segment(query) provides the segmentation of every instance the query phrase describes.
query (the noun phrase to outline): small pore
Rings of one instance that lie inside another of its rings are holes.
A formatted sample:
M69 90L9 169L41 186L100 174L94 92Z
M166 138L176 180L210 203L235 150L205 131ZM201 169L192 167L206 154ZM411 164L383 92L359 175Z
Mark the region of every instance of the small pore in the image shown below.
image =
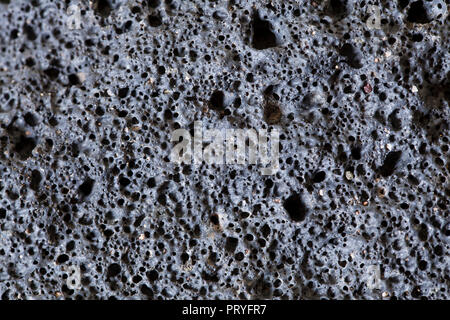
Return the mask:
M264 104L264 118L266 122L270 125L278 124L281 120L282 116L282 111L278 101L279 99L278 95L277 94L273 92L273 87L272 85L265 89L264 95L265 99Z

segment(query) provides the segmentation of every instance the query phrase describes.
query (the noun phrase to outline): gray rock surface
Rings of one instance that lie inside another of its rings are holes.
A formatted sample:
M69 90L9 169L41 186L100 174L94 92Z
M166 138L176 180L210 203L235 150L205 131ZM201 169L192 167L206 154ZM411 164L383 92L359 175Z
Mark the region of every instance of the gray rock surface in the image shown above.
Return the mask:
M2 299L324 299L449 299L450 189L449 123L450 67L448 1L271 0L225 1L139 0L16 0L0 0L0 295ZM172 132L180 127L192 130L194 121L202 121L204 128L276 128L280 130L280 169L274 176L262 176L256 165L176 165L169 160Z

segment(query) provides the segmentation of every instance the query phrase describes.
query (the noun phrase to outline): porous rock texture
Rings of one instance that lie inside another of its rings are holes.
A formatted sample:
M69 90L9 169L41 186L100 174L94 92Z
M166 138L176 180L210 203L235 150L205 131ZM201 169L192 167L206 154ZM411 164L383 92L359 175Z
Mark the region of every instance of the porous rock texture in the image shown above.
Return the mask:
M448 0L391 1L359 0L91 0L0 0L0 294L2 299L449 299L450 191L449 127L450 67ZM257 165L176 164L170 161L171 133L180 127L193 131L194 121L202 121L204 128L280 129L280 170L272 176L262 176ZM380 10L379 28L368 22L375 13Z

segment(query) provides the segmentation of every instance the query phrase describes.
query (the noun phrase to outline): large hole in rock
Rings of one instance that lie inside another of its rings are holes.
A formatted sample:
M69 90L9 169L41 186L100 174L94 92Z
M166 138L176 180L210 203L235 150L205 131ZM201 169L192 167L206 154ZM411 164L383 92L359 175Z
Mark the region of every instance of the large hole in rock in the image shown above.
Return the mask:
M87 178L79 187L79 191L82 197L86 197L90 195L93 189L94 184L94 180L90 179L92 178Z
M312 178L313 183L319 183L324 181L326 177L326 173L323 171L318 171L316 172L315 172Z
M270 97L271 98L266 98L264 110L264 117L266 122L271 125L279 123L281 121L282 113L281 109L277 101L274 99Z
M233 253L235 250L238 244L238 239L233 237L229 237L226 239L225 248L227 252Z
M223 92L218 90L214 91L210 98L209 103L209 107L214 110L219 111L223 111L225 106L225 96Z
M282 117L282 111L280 106L278 102L279 98L279 97L274 91L274 87L275 86L271 85L265 89L264 94L264 118L267 123L272 125L280 122Z
M109 16L112 10L112 8L110 2L107 0L96 0L94 4L94 9L99 16L107 17Z
M284 204L283 206L292 220L296 222L299 222L304 220L307 214L308 210L305 204L302 199L300 194L296 193L295 193L285 200Z
M331 15L343 18L344 17L348 16L351 12L351 7L353 4L348 0L330 0L329 5L329 10Z
M382 166L379 168L380 173L383 177L387 177L393 174L395 170L397 164L401 157L402 153L401 151L391 151L393 152L389 152L384 161Z
M349 43L345 43L341 48L340 50L340 54L345 57L347 58L346 61L352 68L358 69L362 68L362 55L359 49L357 48L353 45Z
M35 139L33 138L22 135L19 139L15 145L14 150L19 156L21 160L25 160L32 156L32 151L33 151L37 144Z
M252 27L253 35L252 42L252 46L256 49L261 50L270 48L278 46L277 39L275 34L272 30L272 26L270 22L261 19L258 12L253 13Z
M42 176L39 170L35 169L34 169L31 174L30 188L35 191L38 191L40 184L42 180Z
M120 265L116 263L113 263L109 265L107 271L107 277L109 278L117 276L121 271L121 267Z
M431 22L432 19L428 16L426 8L424 6L423 1L417 1L412 3L408 11L407 20L408 21L414 23L419 23L423 24Z

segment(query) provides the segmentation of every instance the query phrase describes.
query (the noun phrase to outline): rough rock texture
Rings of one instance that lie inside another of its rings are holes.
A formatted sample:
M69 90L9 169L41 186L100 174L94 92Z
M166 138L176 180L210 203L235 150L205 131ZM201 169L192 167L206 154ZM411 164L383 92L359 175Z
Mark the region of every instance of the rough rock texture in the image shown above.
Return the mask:
M443 0L395 1L307 0L190 1L174 0L96 0L90 1L0 0L0 294L2 299L166 299L175 298L222 299L331 299L449 299L450 191L449 121L450 66L448 2ZM205 128L278 128L281 133L280 170L274 176L262 176L255 165L177 165L169 161L172 130L190 128L199 119ZM372 4L381 11L380 29L368 27Z

